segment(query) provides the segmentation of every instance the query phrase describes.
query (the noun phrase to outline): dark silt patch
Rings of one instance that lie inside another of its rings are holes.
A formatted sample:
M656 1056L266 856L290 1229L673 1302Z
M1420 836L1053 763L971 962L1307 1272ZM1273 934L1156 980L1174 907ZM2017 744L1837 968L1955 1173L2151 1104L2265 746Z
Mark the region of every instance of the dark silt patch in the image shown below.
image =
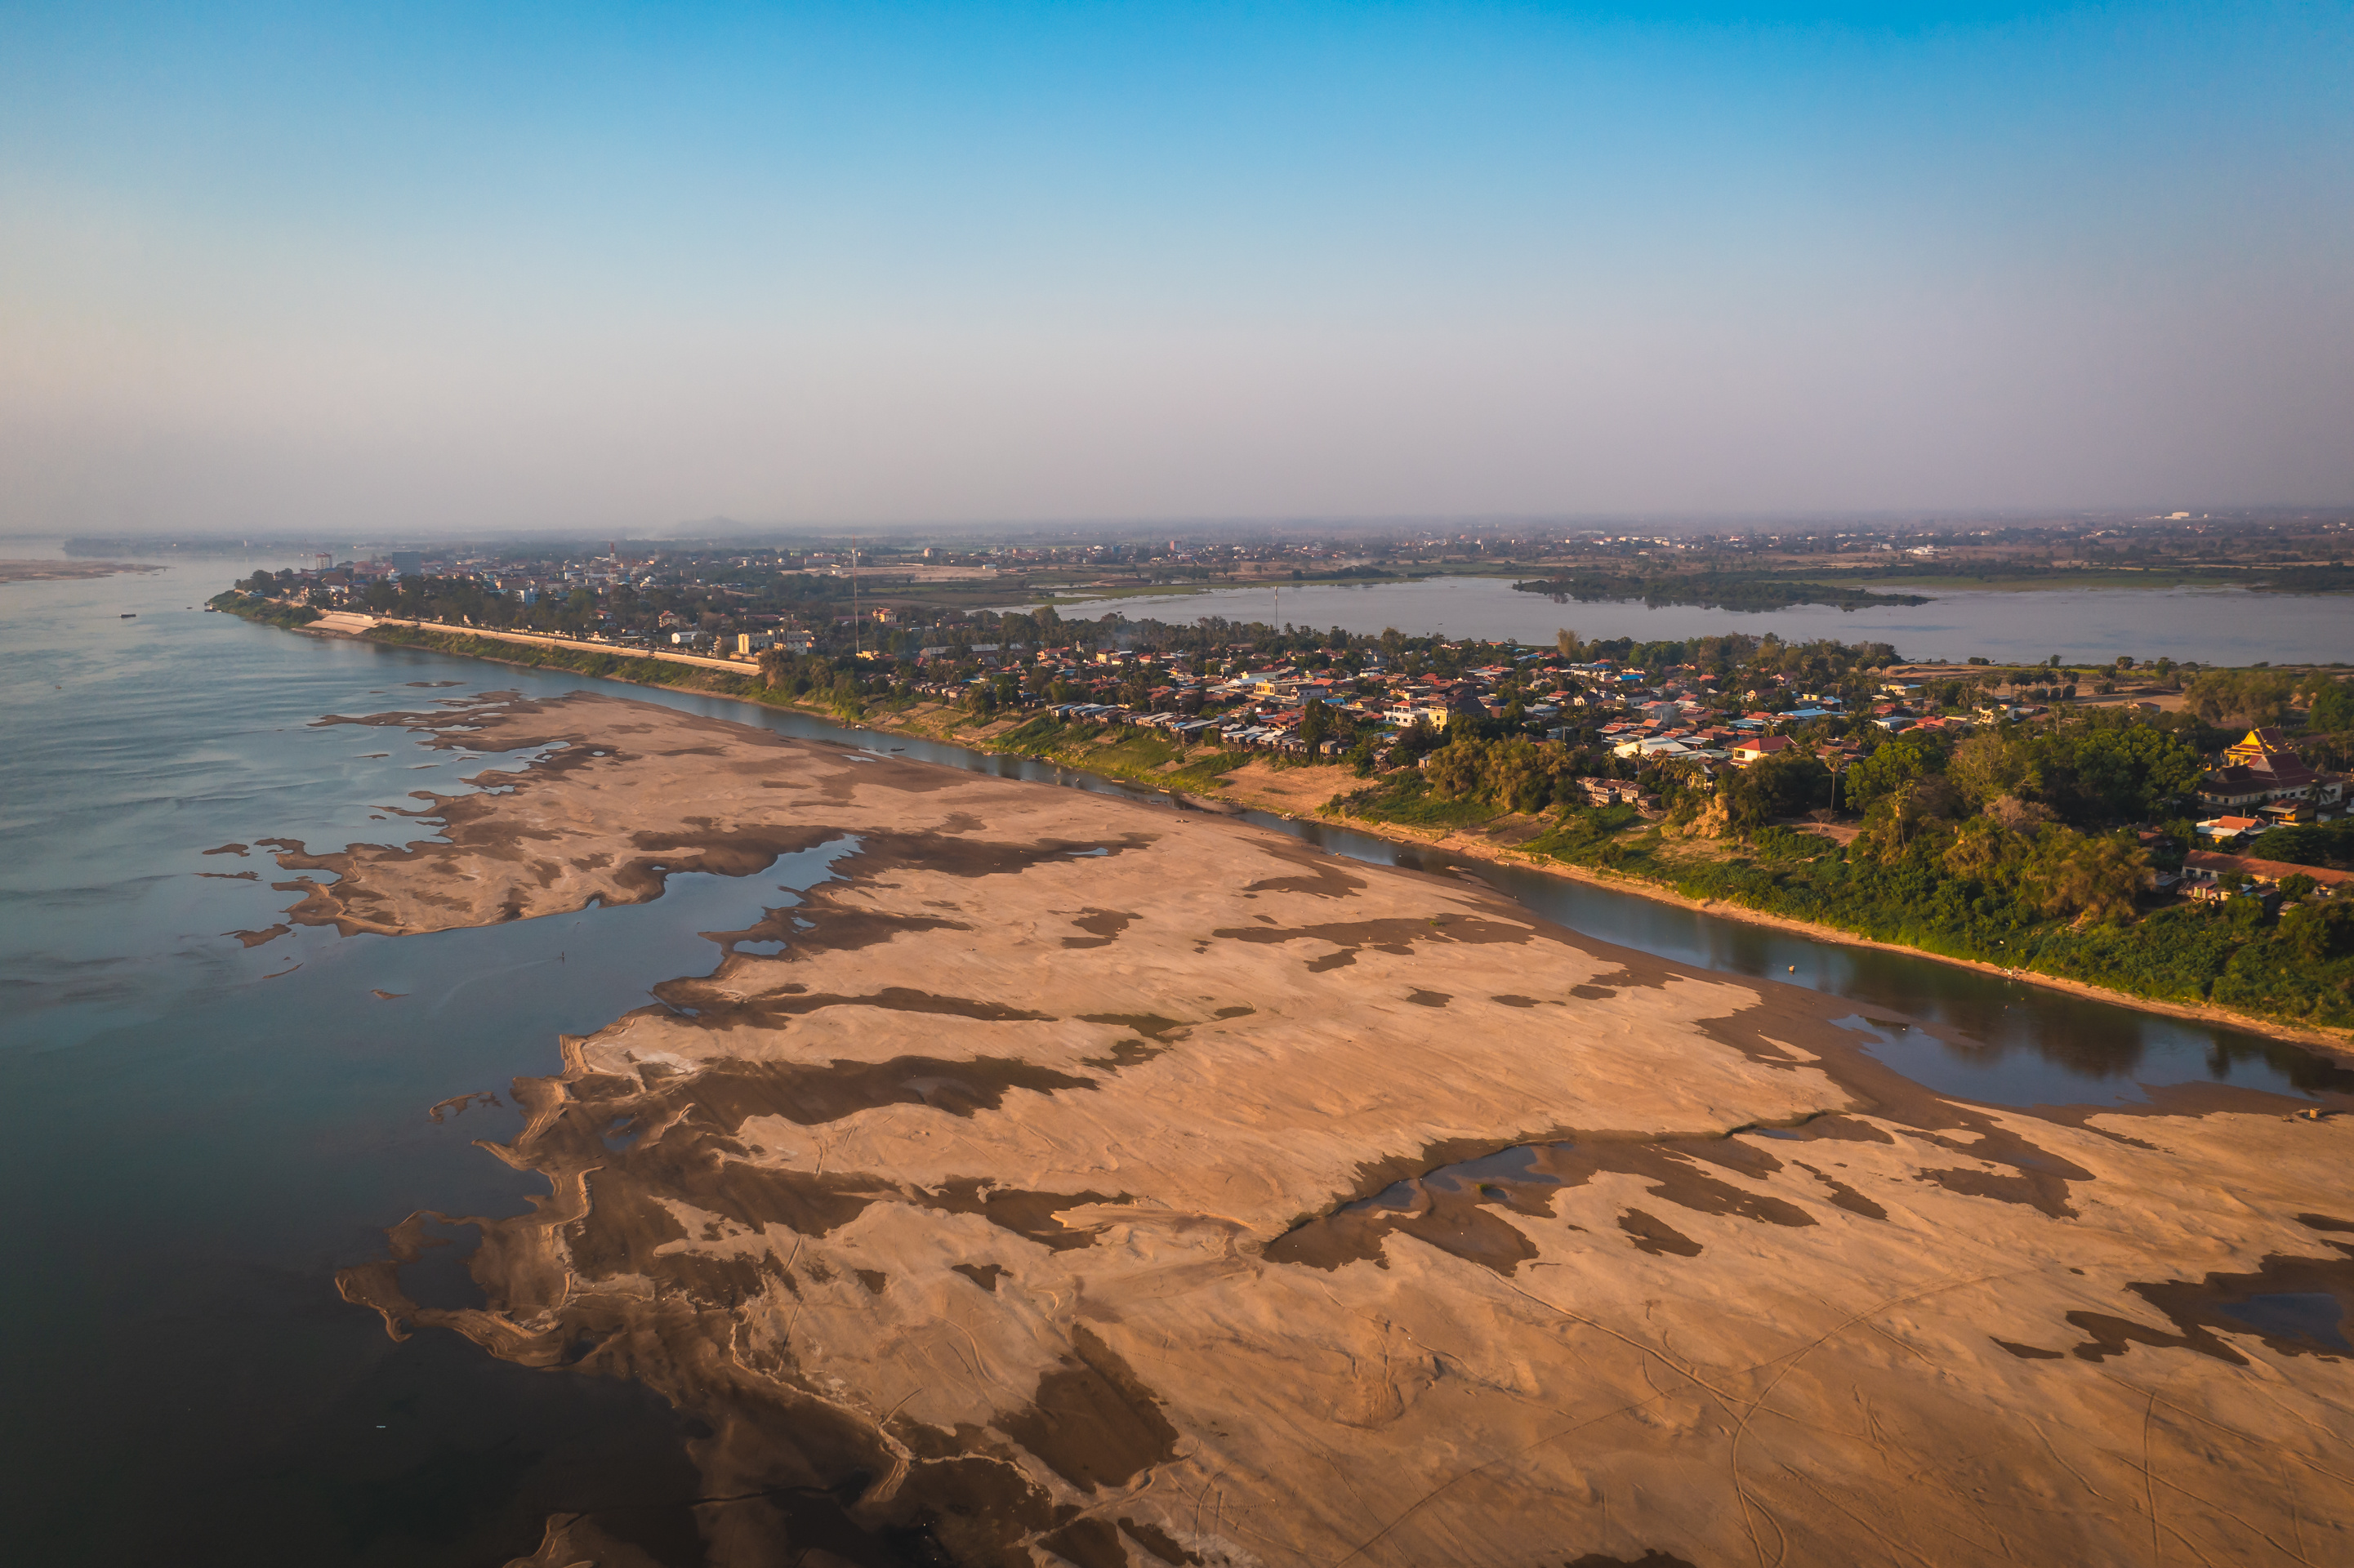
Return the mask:
M1129 1194L1108 1195L1091 1192L1055 1193L998 1186L980 1178L954 1178L934 1190L917 1192L907 1201L941 1212L978 1215L994 1225L1055 1251L1091 1245L1097 1233L1095 1229L1065 1226L1059 1217L1064 1211L1090 1204L1118 1204L1134 1202Z
M1127 1028L1153 1041L1161 1042L1191 1026L1182 1021L1148 1013L1092 1013L1079 1015L1080 1021Z
M1695 1256L1702 1251L1702 1245L1645 1211L1629 1208L1618 1220L1619 1227L1627 1233L1637 1249L1649 1254Z
M1196 1554L1182 1547L1166 1531L1151 1523L1122 1516L1118 1521L1119 1530L1157 1560L1174 1568L1201 1563L1203 1560Z
M994 1264L957 1264L949 1266L950 1271L963 1276L987 1292L995 1293L998 1280L1009 1272L1001 1266Z
M823 1065L723 1058L684 1079L669 1079L633 1094L627 1080L610 1080L620 1093L596 1097L600 1112L610 1118L634 1114L642 1121L655 1119L671 1105L693 1105L698 1118L732 1135L751 1118L774 1116L802 1126L819 1125L885 1105L916 1103L964 1118L999 1107L1006 1091L1020 1088L1042 1093L1097 1088L1097 1080L1007 1058L982 1057L956 1059L907 1055L873 1063L840 1059Z
M973 999L943 996L910 988L886 987L867 994L809 993L795 985L740 1001L732 1000L702 980L663 981L652 989L656 997L708 1030L725 1030L745 1025L762 1026L782 1019L842 1006L866 1007L907 1013L960 1017L983 1022L1053 1022L1053 1015Z
M1310 960L1306 967L1313 973L1353 965L1357 953L1369 948L1394 956L1411 956L1416 943L1526 944L1539 936L1532 925L1478 916L1465 916L1424 921L1400 917L1286 927L1276 925L1215 928L1212 934L1215 938L1275 946L1304 938L1332 944L1339 950Z
M827 1235L889 1192L882 1184L778 1171L724 1159L691 1160L705 1169L682 1177L677 1186L649 1190L639 1169L691 1163L672 1153L618 1160L615 1167L583 1173L589 1211L564 1232L571 1266L583 1277L594 1280L634 1274L653 1280L658 1293L682 1296L705 1306L729 1310L763 1293L770 1283L793 1289L775 1252L718 1254L684 1249L660 1250L668 1243L689 1240L684 1228L654 1194L695 1204L737 1230L753 1231L773 1223L807 1235Z
M1395 1231L1507 1276L1537 1254L1534 1245L1507 1215L1551 1217L1556 1194L1606 1171L1647 1178L1649 1194L1691 1211L1789 1227L1811 1226L1818 1222L1801 1206L1708 1173L1710 1165L1757 1181L1782 1168L1779 1160L1739 1138L1642 1140L1599 1138L1525 1144L1428 1166L1419 1174L1399 1172L1399 1161L1374 1162L1361 1171L1363 1185L1388 1179L1369 1195L1344 1203L1325 1216L1304 1221L1264 1249L1268 1260L1331 1269L1359 1260L1386 1266L1384 1237ZM1621 1223L1646 1250L1677 1251L1698 1245L1647 1214L1636 1227Z
M1066 840L1044 840L1028 842L995 841L938 832L873 832L861 835L861 849L840 864L840 870L862 874L903 866L968 878L1016 874L1047 863L1066 862L1075 855L1105 859L1151 846L1160 838L1156 832L1131 832L1097 844Z
M1410 991L1406 1000L1412 1004L1433 1008L1447 1008L1452 1001L1451 995L1417 988Z
M1152 1044L1142 1038L1120 1040L1115 1043L1107 1054L1081 1058L1082 1065L1097 1068L1114 1070L1139 1065L1166 1053L1170 1047Z
M965 922L942 916L892 914L842 906L825 898L826 889L820 888L803 904L766 909L758 921L742 930L702 932L703 936L734 953L748 944L779 944L781 954L797 961L819 952L855 950L885 942L902 935L971 928Z
M1852 1187L1829 1175L1815 1166L1801 1163L1798 1168L1807 1171L1829 1191L1831 1202L1836 1206L1873 1220L1885 1221L1888 1215L1883 1206L1863 1195Z
M1066 948L1081 949L1108 946L1138 917L1135 914L1090 908L1073 920L1072 925L1089 934L1083 938L1062 938L1062 944Z
M1089 1516L1075 1520L1071 1523L1042 1538L1040 1545L1079 1568L1128 1568L1129 1555L1119 1542L1119 1531L1112 1522L1100 1517Z
M1288 843L1269 843L1265 846L1268 857L1287 861L1302 868L1298 874L1267 878L1246 885L1244 893L1284 892L1331 898L1350 897L1369 885L1364 878L1349 871L1344 862Z
M1695 1564L1685 1559L1656 1549L1647 1549L1639 1559L1627 1559L1591 1552L1564 1562L1561 1568L1696 1568Z
M2039 1173L2023 1171L2004 1172L1953 1168L1919 1171L1918 1179L1962 1195L1987 1198L2031 1207L2054 1218L2073 1218L2076 1211L2065 1201L2065 1186L2041 1179Z
M2238 1366L2246 1360L2218 1333L2255 1334L2275 1354L2354 1354L2345 1331L2346 1316L2354 1307L2354 1245L2332 1243L2341 1255L2327 1257L2269 1255L2253 1274L2210 1274L2202 1279L2130 1284L2128 1287L2165 1316L2179 1331L2172 1333L2114 1315L2072 1310L2067 1321L2092 1336L2071 1353L2094 1362L2126 1352L2131 1345L2193 1351Z
M1158 1398L1111 1348L1082 1324L1074 1326L1072 1350L1058 1368L1043 1375L1030 1406L998 1422L998 1429L1034 1455L1071 1485L1087 1491L1125 1485L1148 1467L1173 1458L1178 1435L1161 1410Z
M2015 1357L2025 1360L2065 1360L2064 1352L2006 1340L1995 1337L1991 1341Z

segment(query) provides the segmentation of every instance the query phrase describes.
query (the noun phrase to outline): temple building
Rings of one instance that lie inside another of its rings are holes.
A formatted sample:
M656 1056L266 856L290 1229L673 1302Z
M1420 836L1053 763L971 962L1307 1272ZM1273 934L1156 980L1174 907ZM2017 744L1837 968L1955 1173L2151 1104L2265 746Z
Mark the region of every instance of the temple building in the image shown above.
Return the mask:
M2345 779L2340 776L2317 773L2290 748L2285 736L2274 727L2253 728L2221 754L2219 767L2205 776L2198 789L2201 804L2217 810L2253 808L2272 820L2310 820L2317 808L2336 808L2342 800Z

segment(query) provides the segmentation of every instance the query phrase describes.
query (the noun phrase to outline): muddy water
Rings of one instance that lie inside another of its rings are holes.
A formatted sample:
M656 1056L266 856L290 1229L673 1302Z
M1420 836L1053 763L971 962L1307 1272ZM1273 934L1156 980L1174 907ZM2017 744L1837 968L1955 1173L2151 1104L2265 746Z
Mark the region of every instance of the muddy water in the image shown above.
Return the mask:
M399 730L309 727L319 715L415 707L493 688L551 695L605 683L264 630L188 608L254 562L181 566L152 577L0 587L0 1044L17 1114L0 1157L8 1191L0 1329L11 1351L0 1510L25 1561L266 1564L495 1563L531 1546L547 1512L589 1507L662 1562L694 1563L693 1487L677 1416L631 1386L517 1370L437 1333L390 1343L375 1317L335 1298L334 1270L382 1255L385 1226L419 1205L455 1215L517 1213L530 1187L472 1144L514 1131L507 1081L558 1070L557 1033L589 1032L719 957L700 932L741 930L824 874L824 850L742 879L679 876L656 903L396 941L305 928L249 947L232 933L267 931L292 897L257 841L283 835L320 851L431 831L391 812L485 766L415 747ZM1474 872L1575 929L1733 973L1780 977L1850 998L1883 1061L1940 1091L1999 1101L2127 1102L2154 1084L2214 1079L2306 1096L2344 1081L2308 1054L2251 1035L2163 1020L1916 959L1825 945L1530 873L1482 865ZM645 700L962 768L1167 802L1164 797L1031 762L865 733L710 698L642 690ZM2332 1343L2311 1280L2281 1278L2219 1288L2215 1312L2257 1313L2302 1342ZM1444 858L1338 829L1267 819L1339 855L1444 870ZM1536 1189L1568 1169L1556 1152L1540 1169L1447 1171L1426 1184L1429 1202L1463 1213L1458 1186ZM863 1538L820 1496L796 1500L814 1538L852 1561L892 1562L904 1544ZM420 1292L462 1299L468 1229L454 1226L411 1267Z

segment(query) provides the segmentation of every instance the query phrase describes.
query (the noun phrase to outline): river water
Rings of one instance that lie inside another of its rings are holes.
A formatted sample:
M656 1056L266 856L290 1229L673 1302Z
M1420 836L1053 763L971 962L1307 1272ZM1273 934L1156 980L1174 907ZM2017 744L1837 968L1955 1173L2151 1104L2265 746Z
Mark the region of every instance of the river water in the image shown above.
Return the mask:
M335 1297L334 1270L382 1255L383 1228L418 1206L482 1215L518 1213L533 1187L472 1144L513 1132L507 1081L558 1069L557 1034L589 1031L642 1001L660 980L710 970L719 954L697 931L739 929L828 874L820 852L741 879L678 875L655 903L420 938L345 938L310 927L250 949L228 933L269 927L290 901L266 855L204 853L282 835L321 850L431 832L379 809L481 769L390 730L311 723L503 688L550 695L602 683L273 631L195 609L223 582L261 562L178 563L153 577L0 586L6 746L0 748L0 1040L19 1118L5 1143L8 1267L0 1298L11 1396L0 1473L12 1559L62 1563L493 1564L532 1548L547 1512L586 1508L667 1563L694 1563L693 1475L672 1413L630 1386L500 1364L445 1333L389 1341L376 1319ZM1933 1088L1998 1103L2133 1103L2159 1083L2224 1081L2304 1100L2354 1089L2354 1075L2282 1043L2056 994L1919 959L1828 945L1513 868L1471 868L1553 919L1611 940L1733 973L1779 978L1851 998L1875 1054ZM647 701L995 773L1166 801L1127 785L695 695L628 688ZM1444 857L1324 825L1260 819L1341 855L1448 872ZM419 1266L427 1288L464 1292L453 1249ZM428 1107L477 1090L500 1098L432 1120Z
M1513 589L1510 578L1455 577L1400 583L1212 589L1198 593L1055 601L1066 619L1091 619L1108 612L1185 624L1205 615L1376 634L1392 626L1405 633L1549 644L1563 627L1591 640L1670 641L1729 631L1777 635L1787 641L1886 641L1910 661L1957 661L1979 654L1999 662L2034 662L2056 654L2068 662L2111 662L2117 655L2231 665L2354 661L2354 596L2257 594L2240 588L1971 590L1903 589L1931 595L1931 604L1846 611L1819 605L1750 613L1628 601L1564 602Z

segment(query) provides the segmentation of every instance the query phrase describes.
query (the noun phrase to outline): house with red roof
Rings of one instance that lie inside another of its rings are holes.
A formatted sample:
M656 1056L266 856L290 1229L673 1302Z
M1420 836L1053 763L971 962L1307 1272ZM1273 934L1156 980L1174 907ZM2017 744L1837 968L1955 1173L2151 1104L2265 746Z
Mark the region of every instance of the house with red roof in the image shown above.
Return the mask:
M1745 767L1767 758L1788 753L1793 744L1787 736L1766 735L1741 739L1732 748L1732 759L1735 767Z

